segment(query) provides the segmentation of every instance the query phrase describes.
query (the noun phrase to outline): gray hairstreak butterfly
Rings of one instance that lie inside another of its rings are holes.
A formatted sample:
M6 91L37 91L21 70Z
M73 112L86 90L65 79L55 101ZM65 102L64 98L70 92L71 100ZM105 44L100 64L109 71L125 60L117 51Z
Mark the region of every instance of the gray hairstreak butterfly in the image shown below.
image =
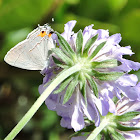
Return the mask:
M52 28L46 24L43 26L39 26L30 33L28 34L27 38L23 41L17 44L16 46L9 50L4 59L5 61L6 62L11 65L17 67L24 69L33 70L42 70L48 65L49 51L51 51L51 49L55 47L55 44L51 36L53 32Z

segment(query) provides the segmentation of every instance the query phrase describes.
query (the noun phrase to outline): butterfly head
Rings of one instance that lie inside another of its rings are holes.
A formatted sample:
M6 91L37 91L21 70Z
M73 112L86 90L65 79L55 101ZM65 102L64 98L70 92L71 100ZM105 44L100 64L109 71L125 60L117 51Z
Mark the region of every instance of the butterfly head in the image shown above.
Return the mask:
M39 30L40 28L40 33L37 35L43 37L47 35L48 37L52 37L51 36L54 32L52 28L47 24L43 24L45 25L43 26L38 25Z

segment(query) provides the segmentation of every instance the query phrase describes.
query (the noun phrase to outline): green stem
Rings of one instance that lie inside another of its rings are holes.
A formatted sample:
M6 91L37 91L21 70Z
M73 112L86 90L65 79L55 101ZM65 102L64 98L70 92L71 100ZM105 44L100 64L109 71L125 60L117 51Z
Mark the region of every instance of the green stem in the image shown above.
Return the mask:
M80 70L81 68L82 67L78 64L76 64L76 65L72 67L65 71L56 78L48 87L40 96L37 100L32 106L29 110L19 122L8 135L4 140L11 140L15 138L15 137L22 129L32 117L43 103L46 99L51 93L61 82L74 73Z
M100 124L99 127L96 127L89 136L86 140L94 140L101 131L108 125L109 121L106 117L105 117Z

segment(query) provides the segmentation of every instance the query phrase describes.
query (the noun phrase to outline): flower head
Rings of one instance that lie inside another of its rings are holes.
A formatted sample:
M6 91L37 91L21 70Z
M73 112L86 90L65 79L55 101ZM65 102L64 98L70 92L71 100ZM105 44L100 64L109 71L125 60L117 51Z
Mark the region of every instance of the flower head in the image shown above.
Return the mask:
M122 55L132 55L133 53L131 50L130 46L125 47L121 47L118 43L122 40L120 34L117 34L110 36L108 30L101 29L97 30L92 29L93 25L91 25L86 27L82 33L81 29L78 33L74 33L72 30L75 25L76 21L71 21L65 24L65 29L64 33L60 34L56 32L54 38L60 47L52 49L54 53L52 62L50 62L51 68L47 67L43 72L47 74L44 79L42 84L39 88L40 93L42 93L49 83L59 72L64 71L77 64L80 68L80 70L70 76L60 84L54 92L46 100L46 104L49 109L56 111L58 115L62 116L61 123L62 127L72 128L76 131L80 130L86 126L84 125L89 125L84 121L87 119L91 121L95 120L94 121L96 126L98 126L100 122L100 117L99 113L103 116L107 115L108 112L115 113L116 107L112 99L115 95L119 99L121 99L121 94L133 101L140 100L140 92L139 87L137 84L138 80L136 76L132 74L128 74L129 71L134 70L138 70L140 67L140 63L124 59ZM53 68L57 69L56 72Z
M140 101L130 101L128 98L124 97L123 96L122 101L118 101L116 107L116 114L118 117L119 122L121 130L119 131L121 135L123 135L126 139L135 140L140 138Z
M105 117L102 118L102 122L105 118L108 122L107 126L101 131L101 133L97 136L101 139L117 139L135 140L140 139L140 102L138 101L130 101L128 98L124 97L116 103L116 109L115 114L109 114ZM84 129L80 132L82 132L82 136L72 137L72 139L70 140L79 140L81 139L86 140L89 135L93 130L87 131L85 131L86 129L89 130L88 127L84 130ZM88 133L84 134L84 131Z

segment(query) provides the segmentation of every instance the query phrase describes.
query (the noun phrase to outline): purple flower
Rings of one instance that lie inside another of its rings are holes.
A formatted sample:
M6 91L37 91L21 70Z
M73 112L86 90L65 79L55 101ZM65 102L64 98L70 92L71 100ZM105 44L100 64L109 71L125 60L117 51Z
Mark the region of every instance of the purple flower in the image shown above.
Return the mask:
M116 108L116 115L119 116L120 116L126 113L135 111L139 112L140 110L140 101L130 101L128 98L124 97L123 97L121 101L120 99L117 103ZM118 132L122 134L120 135L122 135L128 140L136 140L140 139L140 130L134 130L130 131L120 131ZM120 121L120 124L127 127L132 127L136 128L134 127L138 128L139 127L140 129L140 115L137 115L137 116L133 118L129 121L123 122Z
M121 139L122 135L126 140L136 140L140 139L140 101L131 101L126 97L124 97L116 103L116 110L114 114L108 114L106 117L106 119L109 118L108 125L103 129L106 130L101 132L100 135L102 138L103 140L104 138L107 139L113 139L114 137L114 131L111 130L115 130L115 135L119 137ZM87 138L93 130L92 130L88 132L86 130L86 134L84 134L84 129L82 133L80 133L84 136L78 136L74 137L73 136L71 140L78 140L83 139L81 140L86 140ZM108 136L107 138L104 137ZM104 119L103 117L102 120Z
M39 88L40 95L43 92L55 76L65 68L69 68L74 65L78 63L83 66L81 70L77 75L69 77L67 80L62 83L69 81L67 85L59 94L52 94L47 98L45 102L48 108L49 109L57 112L58 115L62 117L61 122L61 126L68 128L73 128L76 132L89 125L84 121L87 119L92 121L94 120L97 127L100 123L100 117L99 113L103 116L107 115L108 112L115 113L116 107L112 99L115 95L120 101L122 93L126 97L133 101L140 101L140 95L139 84L137 84L138 80L137 76L133 74L127 74L132 70L138 70L140 67L140 63L124 59L122 55L130 55L134 54L131 50L130 46L122 47L118 44L121 40L121 34L116 34L109 36L108 30L99 29L99 30L92 29L93 25L88 26L84 28L83 34L80 30L78 33L74 33L72 30L76 23L76 21L69 21L66 25L65 23L64 33L62 33L62 38L58 33L53 37L56 41L60 47L60 49L57 48L56 52L54 48L54 52L53 57L62 63L59 65L50 58L49 66L42 72L46 74L43 80L43 84ZM72 95L66 101L66 93L68 93L68 90L72 84L75 85ZM66 59L58 54L62 51ZM61 89L61 83L54 92ZM65 48L66 46L71 47L69 48ZM66 40L68 43L67 45Z

